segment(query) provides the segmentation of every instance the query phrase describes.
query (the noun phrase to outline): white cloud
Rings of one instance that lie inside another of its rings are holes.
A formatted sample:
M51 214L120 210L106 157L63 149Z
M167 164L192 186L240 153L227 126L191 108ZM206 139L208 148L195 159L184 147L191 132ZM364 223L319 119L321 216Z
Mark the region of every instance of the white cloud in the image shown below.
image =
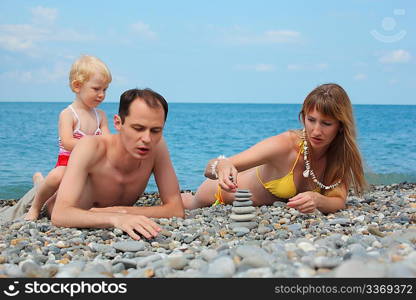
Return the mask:
M153 31L151 30L149 25L144 23L141 21L138 22L130 25L132 30L140 36L145 38L148 39L153 40L157 39L157 34Z
M269 64L258 64L254 66L254 69L259 72L265 72L274 71L275 69L275 67L273 65Z
M57 27L54 23L58 15L58 11L55 9L41 7L39 6L32 9L33 24L6 24L0 25L0 48L10 51L22 52L28 55L32 55L38 47L49 41L69 41L73 42L82 41L86 41L95 39L93 36L77 32L71 29L62 29Z
M57 62L52 66L48 67L48 66L37 69L31 70L16 70L0 73L0 78L6 80L11 80L25 83L29 82L34 83L44 83L55 82L67 78L70 64L66 62Z
M36 42L44 39L44 37L48 35L48 30L40 28L37 28L32 25L26 24L22 24L20 25L0 25L0 47L7 50L12 51L24 51L28 49L33 48Z
M322 71L328 69L329 65L326 63L318 63L316 64L289 64L286 68L290 71Z
M262 41L270 43L288 43L297 41L300 36L300 33L295 31L285 30L268 30L270 31L266 31L263 35L259 37L259 40Z
M317 70L324 70L329 68L327 67L329 67L327 63L317 63L319 64L312 65L312 69Z
M248 32L244 30L239 26L235 26L230 29L222 30L223 32L225 41L230 43L237 44L247 45L254 44L273 44L292 43L296 43L300 41L301 36L300 32L295 31L291 30L268 30L261 33L256 33Z
M353 77L355 81L356 80L361 81L367 79L368 77L366 74L360 73L358 74L357 74Z
M386 64L389 63L406 63L410 61L411 59L411 55L408 51L399 49L388 53L380 57L379 61L382 63Z
M112 84L122 85L126 85L130 83L129 82L128 78L122 75L115 74L112 76L113 78Z
M352 65L359 68L364 68L368 67L368 64L369 63L360 61L355 63Z
M31 9L32 15L33 23L38 24L50 24L54 23L58 15L58 10L53 8L48 8L40 6Z
M246 65L236 65L235 68L237 70L246 70L260 72L271 72L275 70L275 66L271 64L267 64L259 63L260 64Z

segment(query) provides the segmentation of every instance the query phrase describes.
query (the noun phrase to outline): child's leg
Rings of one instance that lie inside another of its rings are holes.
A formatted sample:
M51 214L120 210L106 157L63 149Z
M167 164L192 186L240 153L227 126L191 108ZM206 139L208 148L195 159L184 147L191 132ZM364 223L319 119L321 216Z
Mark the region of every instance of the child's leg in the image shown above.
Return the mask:
M35 186L39 186L39 184L41 184L44 179L43 175L39 172L36 172L32 177L33 185Z
M31 207L25 217L25 220L35 220L37 219L42 208L44 204L49 198L55 194L63 177L66 166L58 166L50 171L46 178L39 184L36 194ZM39 176L37 172L33 177L35 185L36 184L35 179L39 181Z

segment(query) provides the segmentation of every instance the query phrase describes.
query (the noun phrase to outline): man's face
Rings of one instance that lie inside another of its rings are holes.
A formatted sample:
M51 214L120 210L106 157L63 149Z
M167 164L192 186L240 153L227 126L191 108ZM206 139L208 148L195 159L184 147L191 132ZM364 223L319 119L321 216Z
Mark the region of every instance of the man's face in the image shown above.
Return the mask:
M141 98L137 98L130 104L129 113L125 118L124 124L121 123L121 119L117 114L115 117L115 127L120 133L122 142L128 153L130 153L135 159L144 159L148 157L151 152L158 143L162 137L163 129L165 123L164 118L164 111L162 107L154 108L149 107Z

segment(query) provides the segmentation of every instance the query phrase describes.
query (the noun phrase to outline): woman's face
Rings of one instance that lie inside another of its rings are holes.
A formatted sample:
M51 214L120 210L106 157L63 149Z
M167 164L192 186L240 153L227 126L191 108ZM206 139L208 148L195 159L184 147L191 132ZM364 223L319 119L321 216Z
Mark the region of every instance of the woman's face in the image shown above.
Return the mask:
M340 122L333 118L324 115L319 112L315 108L308 113L306 113L304 122L307 136L312 147L316 149L320 149L328 147L334 139L338 133L340 129Z

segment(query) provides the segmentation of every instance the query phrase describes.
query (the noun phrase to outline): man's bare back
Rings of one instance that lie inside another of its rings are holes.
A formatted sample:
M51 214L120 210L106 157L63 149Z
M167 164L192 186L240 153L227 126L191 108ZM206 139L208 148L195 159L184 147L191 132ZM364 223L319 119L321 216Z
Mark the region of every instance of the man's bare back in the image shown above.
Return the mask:
M156 235L160 228L151 220L146 217L184 217L184 212L177 178L171 162L167 146L162 136L167 111L153 98L162 97L150 90L129 90L122 95L121 100L127 102L124 114L114 116L114 125L119 133L114 135L87 137L82 139L73 150L64 176L58 191L56 200L52 210L51 217L53 223L58 226L71 227L117 227L125 231L134 239L139 239L138 232L149 238ZM152 173L158 186L163 205L150 207L132 207L147 185L149 178ZM150 98L149 103L143 99Z

